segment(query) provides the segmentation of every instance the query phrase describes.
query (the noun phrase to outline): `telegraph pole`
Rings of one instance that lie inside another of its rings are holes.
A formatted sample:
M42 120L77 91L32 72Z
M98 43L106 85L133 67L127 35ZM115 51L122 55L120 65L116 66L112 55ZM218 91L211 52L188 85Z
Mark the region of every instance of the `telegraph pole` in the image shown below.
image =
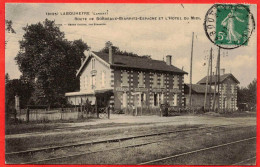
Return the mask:
M218 109L220 109L220 102L219 104L220 96L220 86L219 88L220 82L220 48L219 46L218 53L218 95L219 93L218 98Z
M190 109L191 111L192 103L192 97L191 93L192 89L192 66L193 52L193 48L194 36L194 32L192 32L192 41L191 52L190 67L190 84L189 95L189 99Z
M219 90L220 73L220 49L219 47L218 52L216 67L216 73L214 77L215 77L215 82L214 91L213 106L213 111L215 111L216 92L216 87L218 84L218 93L220 93ZM219 104L219 98L220 94L218 97L218 108L220 107Z
M210 66L210 83L209 81L210 85L209 83L210 87L209 92L210 98L210 102L209 103L210 107L209 105L209 112L211 109L211 105L212 97L211 92L212 78L212 47L211 49L211 53Z
M210 53L210 54L208 62L208 68L207 72L206 87L205 93L204 104L204 111L206 108L207 102L207 98L208 84L209 77L210 67L211 65L210 64L212 57L212 47Z

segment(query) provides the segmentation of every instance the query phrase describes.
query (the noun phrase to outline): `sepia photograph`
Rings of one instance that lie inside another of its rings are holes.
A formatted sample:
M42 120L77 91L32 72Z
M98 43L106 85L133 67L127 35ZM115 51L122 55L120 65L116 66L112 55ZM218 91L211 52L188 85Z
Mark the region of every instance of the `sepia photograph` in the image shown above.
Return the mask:
M257 103L257 4L219 3L215 4L157 3L144 4L132 3L5 3L5 152L5 164L30 164L45 165L49 164L92 165L256 165Z

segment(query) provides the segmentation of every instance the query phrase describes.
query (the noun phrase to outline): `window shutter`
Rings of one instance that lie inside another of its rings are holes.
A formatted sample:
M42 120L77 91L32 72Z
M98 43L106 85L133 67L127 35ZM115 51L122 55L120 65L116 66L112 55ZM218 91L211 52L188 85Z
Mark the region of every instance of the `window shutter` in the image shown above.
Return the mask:
M155 87L157 87L158 77L157 79L157 74L154 74L153 79L153 87L157 88Z
M128 86L128 74L125 70L122 74L122 86Z

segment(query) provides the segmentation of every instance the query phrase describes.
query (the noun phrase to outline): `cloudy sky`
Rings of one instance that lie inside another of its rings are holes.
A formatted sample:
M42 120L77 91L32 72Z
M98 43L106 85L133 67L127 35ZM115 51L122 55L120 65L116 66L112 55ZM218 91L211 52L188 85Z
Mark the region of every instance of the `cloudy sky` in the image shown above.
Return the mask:
M121 49L141 55L151 55L153 59L161 60L167 55L173 55L173 65L182 68L189 73L190 69L189 65L190 63L192 32L194 32L193 83L195 83L207 74L207 66L203 64L207 62L207 58L212 47L213 51L214 62L216 61L217 47L209 41L205 34L203 26L203 22L206 12L213 5L207 4L200 5L184 4L90 4L6 4L6 20L13 20L13 27L17 34L12 34L6 33L6 39L8 43L6 47L6 53L5 57L6 65L5 69L12 79L17 78L21 75L14 59L19 49L19 45L18 41L21 40L24 33L21 27L43 21L47 18L51 20L55 20L55 24L61 24L60 29L65 33L65 37L69 40L82 39L90 46L92 51L97 51L103 48L106 41L110 41ZM249 40L248 45L231 50L221 50L221 68L225 68L226 73L232 73L240 82L240 86L247 86L256 76L256 59L257 55L256 34L255 30ZM131 21L127 20L115 21L97 21L96 18L101 16L96 13L105 13L104 17L157 17L157 20L138 20ZM90 15L60 15L64 12L89 12ZM250 9L256 21L256 6L251 5ZM88 20L76 21L74 17L87 18L94 18L94 21ZM85 24L88 26L70 26L67 24ZM189 82L189 76L185 75L185 82ZM106 25L95 26L89 25L94 23ZM58 15L48 15L45 13L54 13L55 11ZM191 21L191 16L199 18ZM171 16L171 20L165 20ZM163 20L158 20L160 16ZM189 19L184 21L184 17Z

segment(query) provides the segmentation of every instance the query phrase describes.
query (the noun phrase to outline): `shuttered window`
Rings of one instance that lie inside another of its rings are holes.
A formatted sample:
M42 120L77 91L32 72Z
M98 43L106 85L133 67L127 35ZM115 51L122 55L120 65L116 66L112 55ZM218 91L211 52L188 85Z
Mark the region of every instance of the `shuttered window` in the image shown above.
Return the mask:
M140 72L139 75L138 82L139 80L139 85L137 86L141 87L144 87L144 76L143 72Z
M141 93L137 96L140 96L138 97L139 101L138 105L140 106L145 104L146 102L146 93Z
M227 85L225 84L223 84L223 93L226 93L226 89Z
M153 79L153 87L156 88L157 88L158 79L157 74L154 74Z
M164 74L161 75L160 84L161 88L165 88L165 78Z
M84 88L87 89L88 87L88 76L86 74L84 81Z
M127 97L127 93L125 91L123 94L123 107L126 108L128 103L128 102L127 99L128 101Z
M178 81L179 83L178 79L178 75L175 75L173 79L174 79L173 84L173 88L179 88Z
M173 105L176 106L178 105L178 94L174 94L174 101Z
M123 73L122 71L122 86L129 86L128 79L128 74L125 70Z
M231 87L231 93L235 93L235 85L232 84Z

